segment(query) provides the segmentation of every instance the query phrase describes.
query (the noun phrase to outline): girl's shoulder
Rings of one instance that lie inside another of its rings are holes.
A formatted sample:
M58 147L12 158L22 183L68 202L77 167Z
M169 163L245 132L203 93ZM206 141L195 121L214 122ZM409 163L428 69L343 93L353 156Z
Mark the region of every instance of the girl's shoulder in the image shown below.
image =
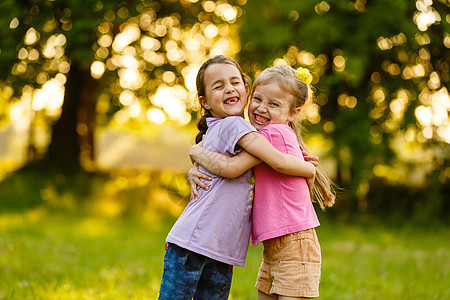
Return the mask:
M219 126L223 129L232 129L230 130L237 129L243 129L252 131L256 131L256 129L247 121L243 118L239 116L229 116L223 119L219 118L208 118L207 121L208 127Z
M210 125L218 123L222 124L243 123L249 124L245 119L239 116L229 116L224 118L208 117L206 120L208 125Z
M251 126L249 122L246 121L243 117L237 116L229 116L223 119L223 121L224 124L228 124L245 125L243 126L249 125Z
M259 130L259 133L264 134L264 133L271 134L279 134L283 135L284 134L288 134L293 133L293 131L291 127L289 125L285 124L269 124L269 125Z
M288 125L284 124L271 124L267 126L258 131L263 136L270 142L274 145L277 144L281 145L284 144L290 144L296 142L296 138L295 134L291 128Z
M228 153L232 155L236 154L238 151L237 144L240 139L245 135L251 132L256 132L256 129L242 117L231 116L223 119L215 118L207 118L208 125L208 129L205 136L205 142L204 146L206 149L208 144L208 150L214 149L218 152L224 153Z

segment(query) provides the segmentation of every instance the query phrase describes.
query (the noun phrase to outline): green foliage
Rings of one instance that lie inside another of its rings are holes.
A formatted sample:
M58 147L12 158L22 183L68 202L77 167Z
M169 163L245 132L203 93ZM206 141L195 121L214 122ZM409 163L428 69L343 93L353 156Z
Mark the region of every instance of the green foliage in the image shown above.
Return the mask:
M96 29L103 20L105 12L116 8L127 3L114 0L106 0L102 1L92 0L80 1L72 0L50 1L46 0L22 1L13 1L7 0L2 3L2 8L9 12L0 16L0 50L0 64L4 70L10 70L18 62L17 53L21 47L28 47L24 42L25 33L32 27L38 32L38 39L31 45L41 51L51 35L61 33L66 36L65 54L70 61L74 61L85 69L88 69L94 57L92 46L97 38ZM8 72L2 72L0 79L7 79L10 83L15 82L17 87L22 87L25 83L32 84L36 81L36 75L42 68L45 61L41 56L37 61L28 62L28 69L25 74L17 77ZM10 23L14 17L18 22L18 26L10 29ZM136 1L128 1L130 6Z
M424 31L419 30L413 19L418 12L413 1L404 0L394 1L280 1L272 0L263 2L249 1L245 4L240 33L243 48L239 55L245 70L253 75L282 58L293 67L307 66L319 80L314 85L317 97L327 101L320 102L321 123L314 125L314 130L333 138L334 145L330 154L338 160L338 171L339 183L349 190L356 201L365 201L366 194L361 187L374 177L373 168L378 164L390 165L398 159L392 144L394 138L412 128L416 134L423 129L423 125L418 123L415 113L417 107L427 102L418 99L420 93L422 97L449 85L448 67L450 63L447 45L443 42L449 25L447 16L448 2L436 0L430 8L440 12L441 21L431 25ZM401 90L406 90L408 95L404 114L400 120L392 121L392 110L390 106ZM356 107L350 107L338 102L340 96L351 96L356 98ZM422 75L407 76L408 68L421 64L425 71ZM448 144L434 134L432 138L438 151L445 151ZM432 73L438 76L440 83L432 88L429 83ZM385 91L383 98L377 100L373 92L378 89ZM333 124L334 128L331 133L322 129L326 122ZM300 54L307 52L314 58L313 62L301 58ZM337 56L346 65L340 68L334 60ZM440 187L446 185L447 179L440 178ZM444 169L444 164L435 164L436 169Z
M13 19L13 16L19 16L23 13L21 8L17 5L19 1L11 0L2 1L2 10L9 13L5 14L5 13L0 14L0 66L2 70L8 70L7 66L9 65L9 62L16 60L17 56L17 41L22 39L25 32L24 29L19 28L14 30L10 30L10 24ZM1 76L5 76L7 72L2 72Z
M79 208L88 201L88 198L94 194L94 186L97 185L103 186L105 178L102 174L92 174L79 172L68 176L51 169L46 169L42 168L38 169L34 166L28 166L12 173L0 182L0 197L1 201L0 205L2 211L23 211L40 207L45 207L48 209L66 209L71 210L75 208Z
M437 177L428 176L421 188L426 191L429 184L439 191L448 189L448 143L437 135L438 126L421 124L416 115L416 107L423 106L430 108L430 94L448 85L450 79L449 72L448 35L450 28L447 15L448 1L434 1L430 8L440 13L441 20L420 31L413 18L418 11L414 1L404 0L354 1L270 0L266 1L227 1L232 5L240 5L236 22L239 26L241 49L239 59L245 71L253 75L281 58L294 67L308 66L317 80L314 85L320 109L320 122L310 126L315 133L333 141L330 152L324 155L336 158L338 183L350 192L354 206L363 211L372 192L368 185L378 179L374 171L377 165L396 165L407 171L411 169L412 161L400 158L399 151L392 146L397 138L408 133L412 136L403 148L420 144L422 148L431 150L426 160ZM104 56L97 55L99 37L105 33L114 38L128 24L139 24L138 17L144 12L151 13L153 25L167 16L177 19L176 31L199 27L188 34L203 35L207 24L224 25L225 21L213 12L206 12L201 1L194 2L165 0L157 1L135 0L128 1L106 0L40 0L24 1L4 0L1 8L9 13L0 15L0 68L5 71L0 74L1 85L14 86L18 97L25 85L40 87L44 81L36 79L40 73L52 79L58 72L67 75L68 70L59 70L60 63L64 62L81 71L79 76L89 77L89 67L94 59L106 63L113 56L112 46L104 46ZM74 118L82 112L94 112L82 122L88 127L88 141L83 141L85 146L93 140L94 124L105 125L124 105L119 102L119 95L125 89L120 86L116 70L105 73L101 79L91 81L93 87L68 78L65 88L71 86L83 96L70 100L75 108L69 116ZM189 63L187 58L178 64L165 60L161 66L142 58L144 51L138 39L130 44L145 75L145 84L133 92L143 111L153 105L149 98L161 84L166 84L161 78L164 71L171 71L177 78L174 84L183 84L182 71ZM28 207L42 204L41 191L54 188L54 174L37 183L33 182L34 174L5 181L6 190L0 191L11 207ZM47 58L42 55L46 41L56 34L64 34L63 58ZM168 34L160 36L141 28L141 33L156 39L162 45L155 53L167 58L166 42L175 40ZM406 91L407 99L401 116L394 120L392 106L398 97L399 91ZM443 210L445 205L438 192L425 201L435 207L429 211ZM21 49L38 51L40 55L36 60L17 56ZM61 136L68 137L67 132L74 132L72 142L76 143L76 121L60 130ZM29 45L23 39L30 27L36 30L38 38ZM339 97L355 97L355 107L339 101ZM416 66L423 66L423 74L411 76L407 74ZM99 93L102 111L95 119L95 103ZM15 200L13 194L24 187L30 188L33 195L29 197L25 191L18 192ZM432 137L423 138L423 129L428 126L432 131ZM298 58L303 52L311 55L313 62ZM212 46L208 46L197 53L205 58ZM8 105L1 103L0 116L8 113ZM106 21L108 29L101 33L98 26ZM235 25L226 24L228 34L233 34ZM22 72L14 72L14 67L20 64L26 69ZM78 161L78 152L74 152L68 161ZM335 58L345 61L340 68L335 62ZM221 34L203 44L217 42ZM183 40L177 40L177 47L184 48ZM2 99L11 102L18 99L11 96ZM69 144L55 138L52 143ZM66 159L71 152L60 151ZM193 121L198 113L190 111ZM432 75L439 80L432 84ZM381 92L383 96L375 96L375 91ZM49 128L55 120L48 120ZM435 159L440 153L444 153L440 159Z

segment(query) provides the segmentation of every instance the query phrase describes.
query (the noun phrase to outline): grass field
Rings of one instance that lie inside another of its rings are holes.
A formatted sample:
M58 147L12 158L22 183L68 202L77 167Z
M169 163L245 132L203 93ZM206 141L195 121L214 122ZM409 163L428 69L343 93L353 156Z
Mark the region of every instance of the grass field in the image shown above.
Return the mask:
M0 299L156 299L162 272L164 239L174 220L160 219L155 222L130 218L110 218L60 213L49 213L40 209L24 213L0 214ZM450 229L441 227L426 230L418 230L410 227L392 228L385 226L368 226L341 224L323 221L317 231L321 242L323 259L322 276L319 299L450 299ZM246 268L235 268L230 299L256 299L256 291L253 287L260 262L262 247L250 248Z

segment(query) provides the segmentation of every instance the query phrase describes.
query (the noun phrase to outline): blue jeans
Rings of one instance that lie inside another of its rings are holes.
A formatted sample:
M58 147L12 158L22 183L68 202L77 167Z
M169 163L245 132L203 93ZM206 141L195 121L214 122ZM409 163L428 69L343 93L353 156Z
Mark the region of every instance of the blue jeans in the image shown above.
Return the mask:
M231 286L232 276L232 266L209 258L207 257L180 247L174 244L169 243L164 258L164 268L158 300L189 300L193 299L198 300L215 300L228 299Z

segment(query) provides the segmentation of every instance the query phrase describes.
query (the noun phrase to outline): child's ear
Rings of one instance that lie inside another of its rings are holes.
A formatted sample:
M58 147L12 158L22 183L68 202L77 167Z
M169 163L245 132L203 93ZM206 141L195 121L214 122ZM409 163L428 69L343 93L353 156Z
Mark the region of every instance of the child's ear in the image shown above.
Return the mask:
M199 101L202 107L204 107L206 109L210 109L210 108L207 102L205 97L203 96L199 96Z
M297 116L301 109L301 107L296 107L293 112L292 111L289 115L288 121L290 122L294 121L295 117Z

